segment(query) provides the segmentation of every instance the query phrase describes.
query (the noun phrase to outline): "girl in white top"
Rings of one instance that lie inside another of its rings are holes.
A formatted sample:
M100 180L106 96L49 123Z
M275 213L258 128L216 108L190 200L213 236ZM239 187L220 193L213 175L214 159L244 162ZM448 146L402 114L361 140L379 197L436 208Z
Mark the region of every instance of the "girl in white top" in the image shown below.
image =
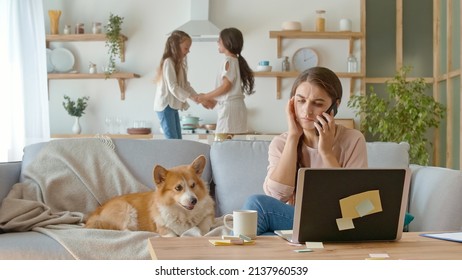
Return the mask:
M215 132L218 134L225 134L230 135L247 132L247 109L244 102L244 94L252 94L254 86L254 78L253 73L243 56L241 54L244 42L241 31L235 28L229 28L221 30L218 42L218 51L226 56L217 79L217 87L212 91L208 93L198 95L194 100L207 106L207 102L216 102L218 114L217 126Z
M180 120L178 110L185 110L189 108L187 101L188 98L192 98L198 94L194 91L187 79L187 67L186 56L189 52L192 42L191 37L183 31L175 30L169 37L166 42L165 49L156 76L157 89L154 102L154 109L157 113L165 138L170 139L182 139ZM206 102L203 107L207 107Z

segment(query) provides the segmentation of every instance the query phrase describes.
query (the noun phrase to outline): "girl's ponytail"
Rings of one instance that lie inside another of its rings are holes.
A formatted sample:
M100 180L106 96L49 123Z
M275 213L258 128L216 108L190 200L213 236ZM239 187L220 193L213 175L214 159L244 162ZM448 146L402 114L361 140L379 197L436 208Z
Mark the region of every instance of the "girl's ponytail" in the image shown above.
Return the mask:
M254 75L252 70L245 59L241 54L238 54L238 58L240 73L242 81L241 89L245 94L250 95L254 93Z

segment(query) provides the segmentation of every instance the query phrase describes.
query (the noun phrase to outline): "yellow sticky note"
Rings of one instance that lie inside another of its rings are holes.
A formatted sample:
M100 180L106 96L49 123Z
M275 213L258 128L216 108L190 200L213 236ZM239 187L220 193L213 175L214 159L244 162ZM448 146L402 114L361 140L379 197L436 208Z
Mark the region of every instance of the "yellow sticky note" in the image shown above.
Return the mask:
M238 240L225 240L222 239L218 240L209 240L209 242L215 246L223 246L240 245L251 245L255 243L255 240L245 241L247 240L242 240L242 242L235 242Z
M379 190L373 190L356 194L339 200L342 216L344 218L350 218L352 219L361 217L361 215L369 215L375 213L382 212L382 207L380 197ZM359 208L359 213L357 212Z
M310 249L320 249L324 248L323 243L321 242L305 242L306 247Z
M353 222L351 218L338 218L337 220L336 218L337 225L339 229L339 231L351 229L355 228Z

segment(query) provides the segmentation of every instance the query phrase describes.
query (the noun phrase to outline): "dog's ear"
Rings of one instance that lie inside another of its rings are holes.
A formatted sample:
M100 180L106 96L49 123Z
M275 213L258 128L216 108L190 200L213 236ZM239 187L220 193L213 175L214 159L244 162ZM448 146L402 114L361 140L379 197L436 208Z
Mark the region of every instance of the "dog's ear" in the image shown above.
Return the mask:
M163 182L165 181L167 176L168 170L163 167L159 165L156 165L153 170L153 179L157 187L160 187Z
M206 164L206 159L204 155L200 155L192 162L190 166L193 168L198 176L201 176Z

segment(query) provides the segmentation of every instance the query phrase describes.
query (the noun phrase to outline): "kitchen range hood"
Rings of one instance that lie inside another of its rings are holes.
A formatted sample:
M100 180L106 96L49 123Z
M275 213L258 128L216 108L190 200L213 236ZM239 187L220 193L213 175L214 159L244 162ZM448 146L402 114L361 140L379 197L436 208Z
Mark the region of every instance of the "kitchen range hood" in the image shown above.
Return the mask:
M176 29L181 30L187 33L191 36L192 40L198 42L216 42L219 36L220 29L213 24L209 19L209 0L190 0L191 15L191 19L187 22L181 26Z

